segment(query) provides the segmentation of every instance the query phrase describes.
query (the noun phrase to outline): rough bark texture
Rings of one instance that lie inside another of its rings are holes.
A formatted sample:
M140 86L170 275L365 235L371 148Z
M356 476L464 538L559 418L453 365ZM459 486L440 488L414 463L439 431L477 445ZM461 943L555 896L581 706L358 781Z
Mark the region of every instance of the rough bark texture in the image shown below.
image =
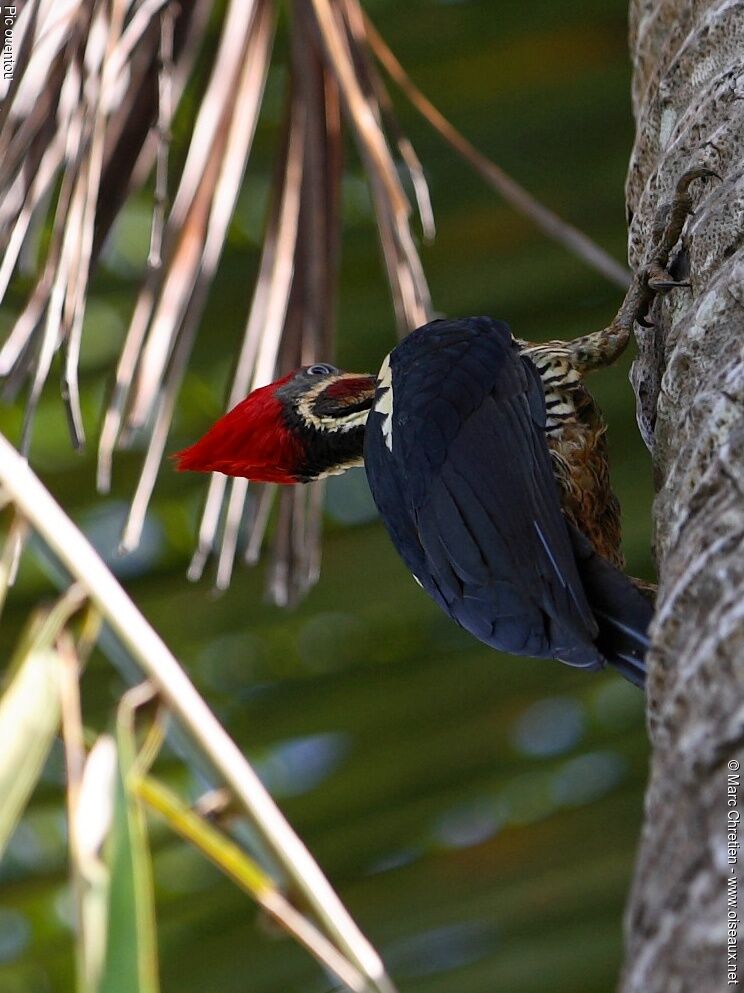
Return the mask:
M688 272L692 290L676 290L653 307L654 328L642 331L632 377L638 398L639 420L652 450L656 475L655 544L661 586L650 661L649 726L653 752L645 825L627 920L627 957L621 988L624 993L711 993L744 988L744 923L740 925L739 961L727 963L727 884L732 870L726 845L727 812L744 808L744 788L735 807L728 805L727 763L744 760L744 0L630 0L631 52L634 63L633 99L638 130L628 178L631 264L641 264L658 206L671 197L677 177L694 165L709 166L723 178L697 181L692 186L696 213L688 220L676 263L678 275ZM744 922L744 886L742 881L739 914ZM728 968L735 968L740 982L731 985ZM744 811L740 836L744 867Z

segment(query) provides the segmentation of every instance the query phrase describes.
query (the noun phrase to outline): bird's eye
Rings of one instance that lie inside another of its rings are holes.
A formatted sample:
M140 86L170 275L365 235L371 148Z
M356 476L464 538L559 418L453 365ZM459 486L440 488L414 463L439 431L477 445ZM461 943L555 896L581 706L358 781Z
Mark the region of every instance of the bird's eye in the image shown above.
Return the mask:
M310 375L329 375L338 372L336 368L328 364L316 364L308 367L307 372Z

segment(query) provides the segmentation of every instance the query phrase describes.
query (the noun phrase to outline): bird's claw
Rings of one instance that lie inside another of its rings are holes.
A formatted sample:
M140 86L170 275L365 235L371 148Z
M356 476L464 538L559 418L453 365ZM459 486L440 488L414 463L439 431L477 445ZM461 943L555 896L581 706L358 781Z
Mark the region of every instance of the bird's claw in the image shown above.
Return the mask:
M667 270L670 254L679 240L687 218L693 216L692 199L689 190L691 183L698 179L713 177L722 179L713 169L700 166L688 170L677 180L674 197L660 208L655 227L656 243L645 268L646 285L651 293L665 293L675 288L690 287L690 282L686 280L680 281L674 279Z
M722 177L716 172L709 167L695 167L682 174L677 183L676 190L676 194L686 194L691 184L695 179L712 177L722 181Z
M646 329L655 327L648 314L655 297L677 288L688 288L692 285L688 279L676 280L669 271L670 256L680 237L687 218L693 214L691 196L688 189L695 179L721 178L713 169L700 166L688 170L678 178L672 200L664 203L657 213L650 240L651 246L646 255L644 264L639 266L623 301L613 321L604 329L582 337L571 343L571 363L582 374L598 367L610 364L624 351L635 323Z
M646 272L648 288L655 293L665 293L673 289L678 288L691 287L690 280L677 280L664 268L654 261L647 268Z
M658 294L663 294L677 288L691 288L691 281L676 281L670 278L662 280L650 279L648 282L649 289Z

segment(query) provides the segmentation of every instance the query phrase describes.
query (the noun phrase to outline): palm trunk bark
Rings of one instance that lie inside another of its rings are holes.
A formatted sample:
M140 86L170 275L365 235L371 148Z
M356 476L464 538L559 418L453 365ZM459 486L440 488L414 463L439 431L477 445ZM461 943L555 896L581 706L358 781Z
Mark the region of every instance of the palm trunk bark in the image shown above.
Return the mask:
M634 67L633 98L637 129L627 185L631 265L640 265L659 205L670 198L677 178L693 165L708 166L722 177L694 183L695 214L687 223L676 262L676 276L690 278L691 290L676 290L653 306L653 328L639 330L638 355L631 375L638 400L639 422L652 452L657 486L653 525L661 588L649 662L648 719L653 752L644 831L627 916L627 956L621 986L622 993L713 993L744 988L744 922L736 949L736 917L744 918L744 887L741 911L730 904L739 848L729 848L744 801L736 775L744 750L744 0L630 0L630 42Z

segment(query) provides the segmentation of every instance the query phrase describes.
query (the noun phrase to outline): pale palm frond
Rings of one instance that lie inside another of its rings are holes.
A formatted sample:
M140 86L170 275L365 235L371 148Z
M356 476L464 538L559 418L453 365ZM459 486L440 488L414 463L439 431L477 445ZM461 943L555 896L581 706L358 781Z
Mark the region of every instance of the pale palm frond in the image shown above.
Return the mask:
M115 756L113 740L105 747L111 758L106 775L96 777L85 803L85 780L96 748L86 755L79 695L79 680L86 657L105 623L123 651L148 681L125 693L119 705L119 733L123 719L130 728L125 742L118 733L124 792L144 834L143 811L134 803L136 796L169 818L175 829L187 819L189 830L180 834L203 850L353 993L396 993L380 957L358 927L305 846L289 825L255 772L205 702L181 666L120 585L85 536L77 528L15 449L0 435L0 490L24 523L55 558L71 584L53 608L38 611L19 642L0 701L0 784L6 801L0 811L0 853L11 836L35 788L61 723L67 767L71 865L78 916L77 945L81 980L91 966L100 973L105 955L107 893L95 894L105 868L98 859L113 816ZM253 831L256 853L249 853L207 824L171 793L146 776L166 732L161 718L135 755L134 710L149 700L157 700L159 710L170 714L186 736L178 751L195 769L209 768L209 778L224 786ZM287 882L299 896L305 910L294 909L281 890ZM70 627L74 618L85 608L89 613L76 637ZM154 919L142 931L142 940L154 948ZM169 810L154 801L166 799ZM0 549L0 564L7 560Z

